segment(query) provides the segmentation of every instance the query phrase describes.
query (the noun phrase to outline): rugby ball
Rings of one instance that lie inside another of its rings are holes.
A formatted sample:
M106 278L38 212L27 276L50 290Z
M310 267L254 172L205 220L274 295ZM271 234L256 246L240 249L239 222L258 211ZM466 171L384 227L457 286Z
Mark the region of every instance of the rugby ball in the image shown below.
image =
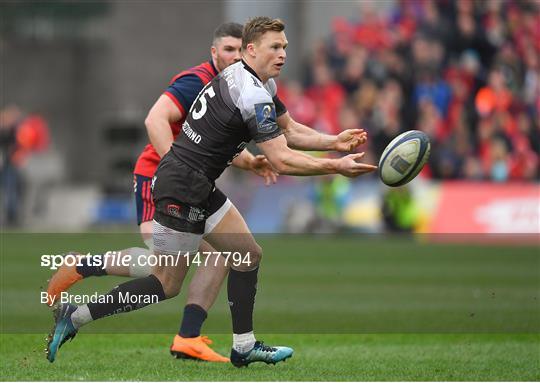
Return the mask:
M401 134L392 140L388 145L383 152L379 162L379 174L382 181L389 186L395 187L404 185L414 179L424 166L429 157L431 148L428 136L423 132L416 130L412 130Z

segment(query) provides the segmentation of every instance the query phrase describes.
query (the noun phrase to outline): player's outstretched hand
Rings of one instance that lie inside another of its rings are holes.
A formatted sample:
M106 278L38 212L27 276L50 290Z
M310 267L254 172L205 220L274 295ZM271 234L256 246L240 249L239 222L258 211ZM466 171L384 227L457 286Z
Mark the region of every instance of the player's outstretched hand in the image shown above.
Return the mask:
M342 132L336 136L336 140L334 150L342 152L348 152L352 151L357 147L367 142L367 133L362 129L349 129Z
M267 186L271 184L276 184L277 180L278 173L276 173L269 162L264 155L258 155L253 158L251 165L251 170L256 174L265 179L265 183Z
M338 173L343 175L347 177L356 177L376 170L377 166L362 163L358 161L363 157L365 153L363 152L348 155L337 160L338 162Z

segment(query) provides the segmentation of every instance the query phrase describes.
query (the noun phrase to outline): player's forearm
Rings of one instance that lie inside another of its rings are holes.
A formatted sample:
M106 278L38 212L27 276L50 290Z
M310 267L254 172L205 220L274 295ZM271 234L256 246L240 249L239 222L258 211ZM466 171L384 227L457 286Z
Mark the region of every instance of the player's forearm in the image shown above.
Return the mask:
M298 152L291 150L288 155L282 156L272 164L275 167L279 174L298 176L311 176L315 175L338 174L338 167L337 160L333 159L325 159L317 158Z
M287 145L291 148L301 150L315 150L326 151L333 150L336 140L336 136L329 135L320 133L309 127L294 121L292 121L289 128L285 132L285 136L287 140Z
M254 156L246 149L244 149L239 155L232 160L232 165L241 169L247 170L251 170L252 168L252 162L254 158Z
M174 139L169 122L165 119L152 118L150 117L146 119L145 123L150 142L153 146L160 157L163 157L170 149Z

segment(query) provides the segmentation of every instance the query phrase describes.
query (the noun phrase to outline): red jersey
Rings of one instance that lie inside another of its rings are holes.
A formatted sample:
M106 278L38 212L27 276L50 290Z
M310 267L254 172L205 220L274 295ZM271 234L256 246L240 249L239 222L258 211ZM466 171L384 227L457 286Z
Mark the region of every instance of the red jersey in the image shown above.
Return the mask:
M182 119L170 125L175 140L186 118L191 105L202 88L216 76L218 72L210 60L180 73L173 77L167 89L164 93L167 96L174 102L182 114ZM138 157L134 170L134 174L152 178L161 159L153 146L149 143Z

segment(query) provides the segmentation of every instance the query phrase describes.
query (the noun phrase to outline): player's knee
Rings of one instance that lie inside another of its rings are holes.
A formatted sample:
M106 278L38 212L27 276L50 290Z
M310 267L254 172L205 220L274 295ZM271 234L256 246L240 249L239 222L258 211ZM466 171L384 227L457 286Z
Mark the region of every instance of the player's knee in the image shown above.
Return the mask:
M261 261L263 252L261 247L255 243L246 253L242 258L242 262L240 263L239 267L232 267L239 271L249 271L257 268Z
M171 278L167 278L162 284L165 295L167 298L171 298L177 296L180 292L181 288L181 284L176 280Z
M255 243L250 252L251 258L251 262L253 266L258 265L259 265L260 262L262 258L263 252L262 248L257 244Z

